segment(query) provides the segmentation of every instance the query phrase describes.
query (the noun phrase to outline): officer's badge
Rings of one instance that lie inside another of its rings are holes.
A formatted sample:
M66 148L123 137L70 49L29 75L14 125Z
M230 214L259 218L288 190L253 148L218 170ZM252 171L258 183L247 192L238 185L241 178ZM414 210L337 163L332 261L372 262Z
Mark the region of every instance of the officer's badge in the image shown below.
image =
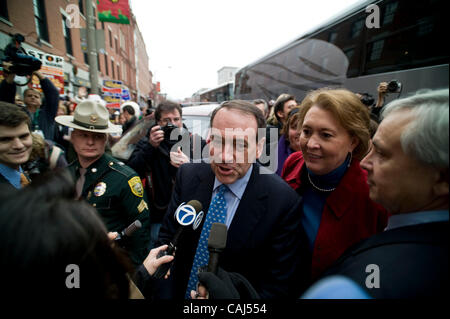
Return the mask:
M141 180L138 176L136 176L134 177L128 181L128 183L130 186L131 190L133 194L139 197L143 197L144 190L142 185Z
M97 184L94 189L94 195L98 197L103 195L106 191L106 189L107 185L103 182L101 182Z
M98 116L94 115L91 115L90 118L90 122L92 123L96 123L98 119Z

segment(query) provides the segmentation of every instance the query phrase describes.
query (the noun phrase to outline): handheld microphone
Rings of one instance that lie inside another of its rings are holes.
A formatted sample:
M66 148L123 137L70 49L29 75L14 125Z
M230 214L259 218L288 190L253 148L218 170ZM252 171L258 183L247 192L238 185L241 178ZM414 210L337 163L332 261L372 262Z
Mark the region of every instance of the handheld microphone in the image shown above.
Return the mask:
M192 225L193 229L196 230L200 224L202 220L204 214L202 211L202 204L197 200L192 200L185 204L183 202L177 209L174 216L179 225L179 226L171 242L169 242L168 247L165 251L160 251L157 256L157 259L167 255L174 255L179 239L184 229L186 229L186 226ZM153 275L153 277L159 279L164 277L171 266L173 262L173 259L171 262L160 265L156 271Z
M127 237L131 237L135 231L141 228L142 227L142 223L138 220L136 220L126 228L120 232L116 238L114 239L117 241L123 239Z
M217 275L217 273L219 258L220 253L225 249L227 240L227 226L222 223L213 223L210 232L208 240L209 260L207 268L207 271L213 273Z

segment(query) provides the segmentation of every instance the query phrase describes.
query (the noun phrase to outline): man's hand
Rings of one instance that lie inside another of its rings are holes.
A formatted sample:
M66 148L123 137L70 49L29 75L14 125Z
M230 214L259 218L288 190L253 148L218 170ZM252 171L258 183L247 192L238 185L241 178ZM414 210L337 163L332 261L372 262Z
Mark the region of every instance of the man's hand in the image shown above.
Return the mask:
M33 74L34 75L41 81L46 78L44 77L46 76L43 76L39 71L34 71Z
M177 152L170 152L170 156L171 162L170 160L171 165L172 165L177 168L181 165L185 163L189 162L189 160L188 156L184 154L181 150L181 147L178 147Z
M111 240L115 240L115 239L118 235L118 233L116 232L108 232L107 234L109 239Z
M199 284L197 291L191 291L191 298L194 299L260 299L259 295L247 279L238 273L228 272L219 267L218 270L217 275L211 272L201 272L198 274Z
M149 143L155 148L157 148L164 139L164 133L159 125L155 125L157 126L152 127L149 137Z
M9 71L9 69L12 65L12 63L8 62L3 62L3 65L2 63L4 77L6 82L10 84L14 83L14 79L16 74Z
M204 299L209 299L209 295L208 291L203 285L199 284L198 286L198 290L197 292L193 290L190 292L191 298L192 299L198 299L196 300Z
M157 248L152 249L149 254L144 261L143 264L146 269L150 275L153 275L156 271L160 265L171 262L174 258L174 256L169 255L161 257L162 258L157 258L158 253L167 249L169 245L164 245ZM166 279L168 278L170 274L170 269L167 274L166 274L164 278Z
M378 87L377 89L378 93L378 98L375 107L379 107L383 106L384 102L385 95L387 94L387 90L388 84L387 82L381 82Z

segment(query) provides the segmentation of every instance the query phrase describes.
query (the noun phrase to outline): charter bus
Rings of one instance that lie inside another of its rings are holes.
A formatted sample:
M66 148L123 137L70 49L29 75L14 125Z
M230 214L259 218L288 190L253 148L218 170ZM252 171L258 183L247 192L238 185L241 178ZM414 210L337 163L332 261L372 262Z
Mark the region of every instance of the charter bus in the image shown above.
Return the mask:
M232 100L233 99L234 91L234 82L228 82L208 90L201 93L200 96L200 101L205 102L216 102L220 103L224 101Z
M449 51L445 43L445 36L449 19L444 0L386 0L382 1L362 1L318 27L257 61L238 70L235 77L235 98L249 100L258 98L275 99L282 93L294 94L298 102L302 100L308 91L323 87L344 87L356 93L369 93L376 98L378 83L396 80L401 83L401 91L397 94L390 94L386 101L426 88L448 88L449 74ZM367 7L374 4L379 10L378 21L374 10ZM368 28L366 20L373 24L379 22L378 27Z

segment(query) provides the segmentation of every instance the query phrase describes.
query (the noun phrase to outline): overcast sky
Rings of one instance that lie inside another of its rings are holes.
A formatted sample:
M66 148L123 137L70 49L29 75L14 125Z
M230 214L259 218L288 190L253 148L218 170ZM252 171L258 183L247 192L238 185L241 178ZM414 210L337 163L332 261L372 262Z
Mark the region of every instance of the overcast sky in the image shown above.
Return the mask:
M149 68L153 72L154 82L161 81L161 93L167 93L170 99L182 99L190 96L200 89L217 87L217 71L224 66L242 67L260 58L294 39L359 1L355 0L129 0L145 42L149 59Z

